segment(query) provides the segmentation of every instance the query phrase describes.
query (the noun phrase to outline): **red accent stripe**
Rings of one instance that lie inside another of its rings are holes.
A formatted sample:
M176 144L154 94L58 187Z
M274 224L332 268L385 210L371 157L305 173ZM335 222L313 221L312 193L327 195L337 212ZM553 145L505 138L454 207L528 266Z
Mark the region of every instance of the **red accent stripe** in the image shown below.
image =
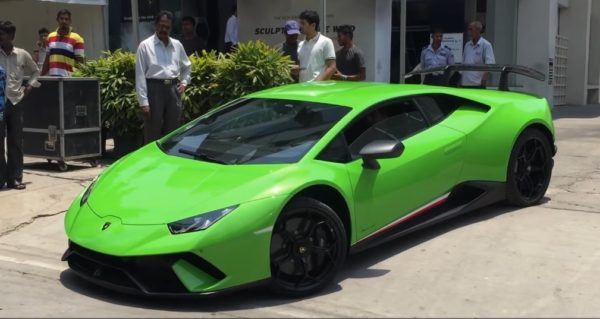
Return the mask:
M403 217L399 220L388 225L360 240L359 242L366 240L393 228L397 227L397 226L402 224L435 208L441 205L447 201L448 197L440 199L425 207L419 210L409 214L407 216Z

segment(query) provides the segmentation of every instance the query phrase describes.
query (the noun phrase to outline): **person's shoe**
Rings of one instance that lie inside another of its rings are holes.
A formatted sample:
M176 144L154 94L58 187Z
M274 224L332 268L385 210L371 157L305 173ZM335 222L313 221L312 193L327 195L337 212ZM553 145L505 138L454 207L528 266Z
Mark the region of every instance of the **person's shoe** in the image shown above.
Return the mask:
M12 184L7 184L7 188L12 189L18 190L22 190L26 189L26 185L18 181L16 181Z

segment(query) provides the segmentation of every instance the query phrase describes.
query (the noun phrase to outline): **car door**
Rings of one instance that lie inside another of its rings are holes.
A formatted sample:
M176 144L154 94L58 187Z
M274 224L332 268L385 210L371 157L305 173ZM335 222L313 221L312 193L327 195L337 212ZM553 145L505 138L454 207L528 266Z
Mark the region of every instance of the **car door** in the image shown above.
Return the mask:
M350 162L345 165L353 188L356 225L356 238L360 240L374 235L384 227L395 226L404 219L408 220L411 214L417 213L425 207L445 198L452 188L457 183L463 162L463 146L465 139L464 133L436 124L443 119L444 114L436 114L435 105L436 101L430 97L424 96L393 101L373 107L345 130L344 135L350 151ZM359 155L361 149L371 141L389 139L401 141L404 145L404 152L396 158L378 160L380 168L376 170L363 167L363 162Z

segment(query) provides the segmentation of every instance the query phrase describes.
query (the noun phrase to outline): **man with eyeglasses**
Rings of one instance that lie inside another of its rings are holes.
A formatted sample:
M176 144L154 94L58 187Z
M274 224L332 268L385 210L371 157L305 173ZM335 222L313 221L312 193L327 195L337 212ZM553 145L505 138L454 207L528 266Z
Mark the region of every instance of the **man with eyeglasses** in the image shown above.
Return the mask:
M471 40L466 43L463 52L463 64L496 64L495 59L492 44L481 36L483 27L482 23L478 21L474 21L469 25L468 32ZM462 87L471 88L486 88L488 76L487 72L462 71Z

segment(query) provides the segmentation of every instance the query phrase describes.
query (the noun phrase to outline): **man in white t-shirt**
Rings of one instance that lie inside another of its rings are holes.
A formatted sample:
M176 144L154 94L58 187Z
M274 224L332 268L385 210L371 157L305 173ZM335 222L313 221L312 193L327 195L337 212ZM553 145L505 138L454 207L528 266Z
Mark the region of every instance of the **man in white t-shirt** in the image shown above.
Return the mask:
M304 11L299 15L301 33L305 36L305 40L299 43L298 48L298 58L301 65L292 70L299 73L299 82L320 81L330 80L336 71L336 53L332 40L318 32L318 28L320 21L319 15L314 11Z

